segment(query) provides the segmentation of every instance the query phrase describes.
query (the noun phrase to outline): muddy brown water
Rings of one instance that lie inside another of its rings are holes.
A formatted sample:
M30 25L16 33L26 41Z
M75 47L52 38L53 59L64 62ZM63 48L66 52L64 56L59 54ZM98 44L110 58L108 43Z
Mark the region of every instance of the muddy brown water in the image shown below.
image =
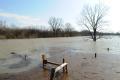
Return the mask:
M120 37L118 36L105 36L105 37L97 41L96 43L91 40L87 37L78 37L58 38L48 38L28 39L18 39L4 40L0 40L0 74L7 73L16 73L20 72L29 71L34 68L40 65L41 65L41 54L45 54L50 61L61 63L62 58L64 57L69 64L68 63L68 68L69 72L67 75L67 77L63 75L61 76L66 80L119 80L120 72L120 67L119 69L120 63L120 41ZM23 59L26 54L28 55L28 57L27 61L23 61L25 60ZM17 54L17 56L10 54L12 52L16 52ZM97 57L95 59L94 57L94 53L97 53ZM41 80L45 80L45 77L41 76ZM18 56L20 55L24 56L22 57ZM42 72L38 74L40 74L44 73L40 70ZM49 72L50 71L45 72L48 74ZM57 78L56 80L61 80ZM36 80L37 80L37 76L36 75ZM31 80L34 79L33 77ZM45 76L48 77L48 75ZM108 49L109 47L109 51Z

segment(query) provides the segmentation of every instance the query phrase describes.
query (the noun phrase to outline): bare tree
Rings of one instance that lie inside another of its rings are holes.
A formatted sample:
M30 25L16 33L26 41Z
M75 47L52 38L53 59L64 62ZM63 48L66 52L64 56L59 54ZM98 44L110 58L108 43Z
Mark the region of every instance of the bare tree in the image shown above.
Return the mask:
M63 22L61 18L51 17L48 22L49 26L50 24L51 30L52 30L55 37L56 37L58 32L61 31L61 28L63 24L61 23Z
M71 24L70 23L66 23L65 26L65 32L67 35L68 36L72 36L72 33L74 30Z
M100 38L101 38L100 34L98 34L101 29L106 23L105 19L104 21L104 16L105 18L107 8L104 6L100 5L97 5L93 6L85 6L83 9L81 18L79 22L79 24L80 24L86 28L89 32L91 37L93 40L94 41L95 41Z

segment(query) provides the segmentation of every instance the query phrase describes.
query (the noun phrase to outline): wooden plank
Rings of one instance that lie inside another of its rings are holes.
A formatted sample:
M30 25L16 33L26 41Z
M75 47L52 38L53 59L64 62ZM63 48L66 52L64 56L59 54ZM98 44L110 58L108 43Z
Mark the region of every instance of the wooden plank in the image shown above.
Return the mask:
M57 72L67 65L69 63L64 63L62 64L55 69L55 74Z
M59 66L61 65L56 63L51 62L47 62L49 64L51 64Z

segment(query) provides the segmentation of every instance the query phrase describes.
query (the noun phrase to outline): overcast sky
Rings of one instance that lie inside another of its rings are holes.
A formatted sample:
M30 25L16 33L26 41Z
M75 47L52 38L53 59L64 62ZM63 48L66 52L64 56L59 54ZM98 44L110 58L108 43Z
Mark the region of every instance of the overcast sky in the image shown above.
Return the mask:
M73 27L77 29L78 30L80 30L80 26L77 25L77 19L80 15L82 9L84 5L88 5L103 4L109 7L109 11L107 13L106 19L108 22L108 26L107 24L105 29L104 27L104 31L119 32L120 32L120 26L119 22L120 16L120 9L119 11L120 5L120 1L118 0L0 0L0 18L1 20L5 20L7 23L12 24L23 26L34 25L48 25L48 23L49 17L53 16L61 18L64 20L64 23L69 22L73 25Z

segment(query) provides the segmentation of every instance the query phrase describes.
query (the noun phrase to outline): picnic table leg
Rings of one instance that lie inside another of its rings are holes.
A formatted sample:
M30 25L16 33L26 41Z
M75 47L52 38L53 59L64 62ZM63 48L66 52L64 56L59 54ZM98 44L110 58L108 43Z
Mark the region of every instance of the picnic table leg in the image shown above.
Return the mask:
M63 72L65 72L65 68L63 66ZM63 62L64 64L65 60L63 57Z
M67 64L65 68L66 68L66 73L68 73Z
M55 72L55 68L52 68L51 71L50 76L50 80L53 80L54 78Z
M42 59L43 67L44 69L45 63L45 55L42 55Z

